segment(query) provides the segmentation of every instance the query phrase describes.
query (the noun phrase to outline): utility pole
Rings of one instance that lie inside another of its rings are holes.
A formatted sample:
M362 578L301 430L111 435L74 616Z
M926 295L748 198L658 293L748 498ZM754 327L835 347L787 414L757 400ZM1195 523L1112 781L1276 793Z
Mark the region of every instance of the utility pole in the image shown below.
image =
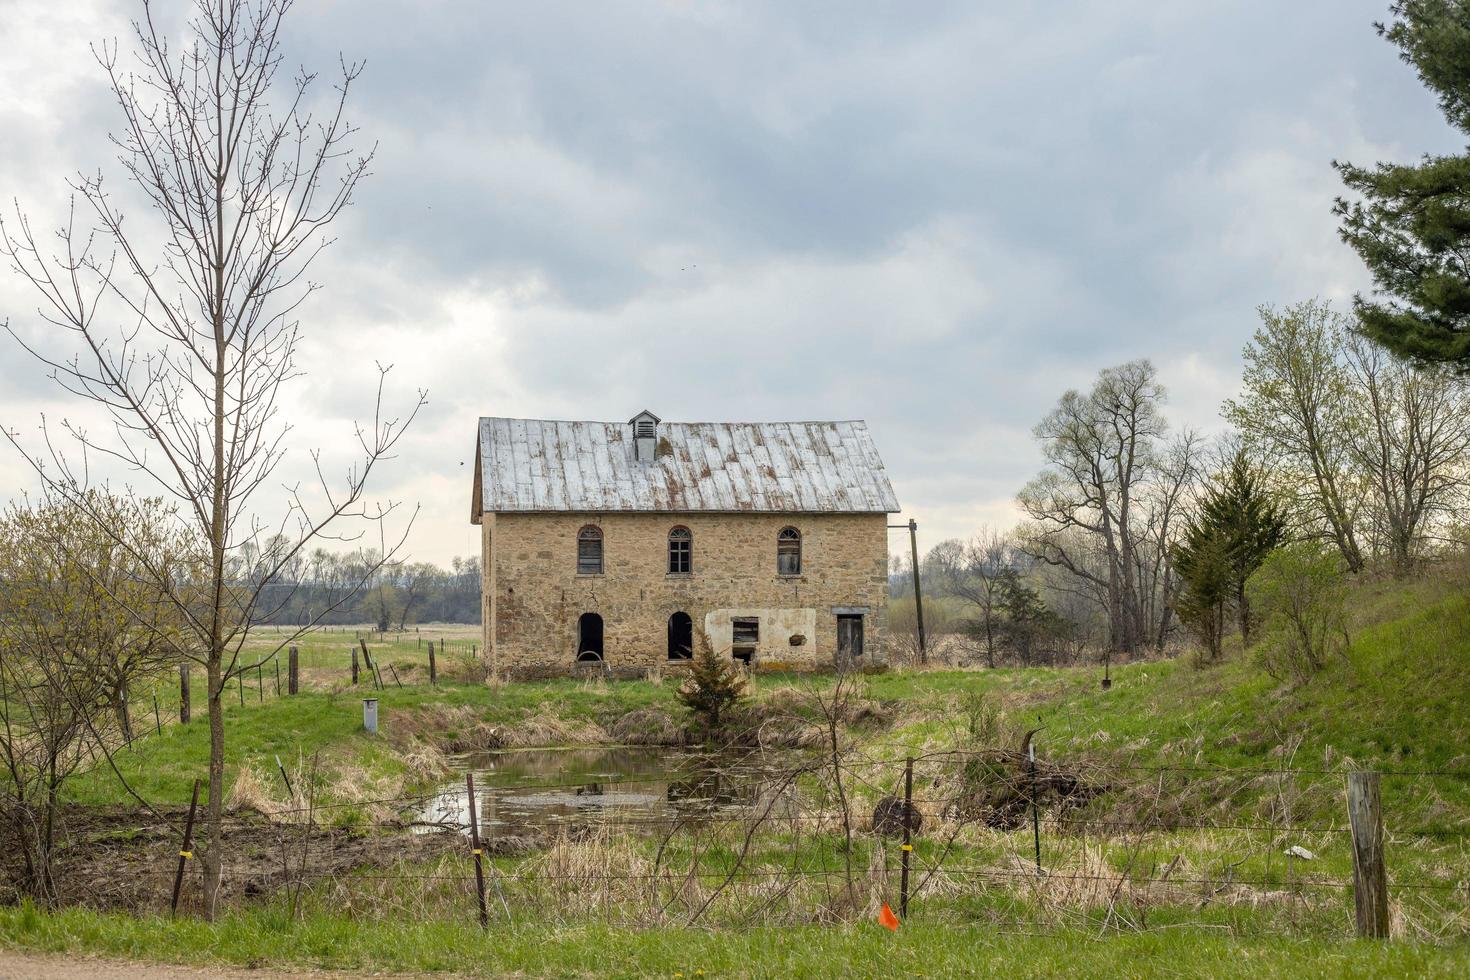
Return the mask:
M927 665L927 642L924 624L916 532L917 532L917 520L911 519L906 525L887 525L891 529L907 529L910 535L911 551L911 570L916 606L916 616L919 646L919 662Z
M923 611L919 569L919 556L916 537L917 527L916 519L911 519L908 523L911 542L912 579L915 597L920 659L921 664L927 664L927 647Z

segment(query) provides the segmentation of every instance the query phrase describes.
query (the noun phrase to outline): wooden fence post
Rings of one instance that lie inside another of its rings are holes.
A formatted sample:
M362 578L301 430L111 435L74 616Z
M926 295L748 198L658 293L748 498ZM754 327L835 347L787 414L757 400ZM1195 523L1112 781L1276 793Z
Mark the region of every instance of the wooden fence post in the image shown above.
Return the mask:
M187 663L180 663L179 668L180 698L180 722L187 725L190 720L190 688L189 667Z
M437 679L436 660L434 642L430 640L428 646L428 666L431 685L437 685Z
M480 923L483 928L488 928L488 910L486 899L483 865L483 852L479 835L473 777L472 773L466 772L466 781L471 834L472 852L474 858Z
M288 694L293 696L298 694L299 688L299 652L297 646L293 645L288 650Z
M909 899L910 863L912 848L911 836L914 813L912 797L914 759L910 757L906 760L905 771L905 791L903 817L903 841L901 847L901 872L900 919L907 922Z
M350 649L351 661L351 682L355 687L359 681L359 673L358 650L355 645Z
M1379 773L1370 771L1353 771L1347 775L1347 804L1353 848L1353 877L1357 935L1363 938L1388 938L1389 922Z

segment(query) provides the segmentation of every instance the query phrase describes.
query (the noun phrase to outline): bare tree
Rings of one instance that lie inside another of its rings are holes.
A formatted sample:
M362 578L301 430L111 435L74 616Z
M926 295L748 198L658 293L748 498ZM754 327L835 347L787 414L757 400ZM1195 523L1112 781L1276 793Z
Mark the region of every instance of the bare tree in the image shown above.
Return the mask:
M1001 636L1001 613L1007 576L1014 576L1015 548L1009 536L990 527L984 527L969 542L951 541L935 546L928 556L945 591L964 600L975 608L975 615L970 624L970 634L982 643L988 668L997 667L997 646Z
M250 666L240 658L266 583L345 518L382 521L395 507L365 505L366 483L378 463L389 456L425 397L397 418L383 410L384 368L380 368L372 422L356 427L357 460L335 481L315 453L313 484L287 486L279 520L266 524L256 497L279 467L291 427L282 416L281 391L298 375L299 307L316 286L304 277L312 260L330 241L325 232L351 199L373 156L350 148L356 131L344 118L345 102L362 66L345 62L323 115L312 112L315 75L301 71L282 85L281 31L292 0L198 0L184 45L171 46L158 30L151 2L134 25L136 48L131 66L123 67L115 43L95 50L123 119L112 138L123 174L150 207L149 221L125 221L122 205L100 173L75 178L72 213L52 247L42 248L23 212L0 230L0 249L40 293L42 319L81 348L76 355L54 356L47 345L27 346L64 389L105 411L112 431L100 437L77 424L42 425L43 446L32 450L8 433L49 487L104 529L107 520L87 505L92 460L109 460L163 488L204 543L206 566L187 590L137 548L138 560L186 618L177 653L201 663L207 673L210 756L203 873L206 914L213 915L222 868L225 723L220 697L229 679ZM232 558L248 545L258 547L251 575L238 582L231 575ZM133 548L128 536L112 529L120 545Z
M1161 411L1164 392L1151 363L1143 359L1102 371L1090 392L1066 391L1055 408L1034 430L1048 465L1017 497L1031 521L1031 535L1022 547L1038 560L1062 568L1095 586L1106 602L1110 649L1127 652L1137 650L1150 636L1140 578L1141 496L1157 465L1159 444L1166 427ZM1095 539L1104 560L1100 569L1073 550L1079 540Z
M1397 360L1371 341L1353 332L1342 336L1343 357L1349 382L1348 395L1355 423L1351 454L1370 489L1372 531L1398 575L1409 573L1420 554L1433 524L1463 504L1470 450L1470 401L1464 381L1442 366L1417 367Z

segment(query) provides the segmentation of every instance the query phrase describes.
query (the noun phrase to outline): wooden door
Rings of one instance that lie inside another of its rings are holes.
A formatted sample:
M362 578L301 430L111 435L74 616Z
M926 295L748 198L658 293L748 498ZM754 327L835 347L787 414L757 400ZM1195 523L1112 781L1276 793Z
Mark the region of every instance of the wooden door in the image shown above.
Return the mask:
M837 649L839 659L847 660L861 656L863 652L863 617L859 615L839 615L837 619L837 628L838 640Z

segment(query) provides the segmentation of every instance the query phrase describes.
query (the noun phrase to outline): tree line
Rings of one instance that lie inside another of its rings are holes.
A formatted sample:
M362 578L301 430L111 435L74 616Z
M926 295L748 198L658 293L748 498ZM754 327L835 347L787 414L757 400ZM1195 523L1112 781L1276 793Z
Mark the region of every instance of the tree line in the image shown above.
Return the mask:
M1172 431L1165 416L1166 393L1151 362L1142 359L1102 370L1090 390L1066 392L1034 429L1046 465L1016 496L1025 519L1007 532L984 528L970 541L944 541L929 550L920 567L927 594L959 601L965 610L954 626L984 663L1036 661L1039 638L1044 662L1064 661L1090 649L1133 655L1162 652L1188 635L1214 659L1229 632L1250 644L1257 617L1250 580L1285 544L1322 554L1348 575L1372 570L1405 577L1466 541L1465 507L1470 498L1470 386L1451 366L1398 360L1368 338L1355 318L1314 299L1283 309L1261 308L1259 326L1244 350L1240 393L1221 407L1229 429L1211 441L1190 430ZM1019 585L1030 591L1043 613L1012 608Z
M1470 154L1446 154L1407 164L1334 162L1346 192L1334 202L1341 238L1363 261L1375 285L1345 312L1317 299L1258 310L1260 323L1244 350L1240 392L1220 409L1229 431L1209 442L1190 430L1171 432L1164 415L1165 393L1149 360L1104 369L1088 391L1067 391L1034 429L1046 465L1016 496L1025 520L1010 531L982 530L973 540L941 542L920 564L930 595L962 604L953 627L986 663L1035 661L1035 635L1016 643L1011 631L1030 622L1045 623L1040 653L1050 663L1098 650L1132 655L1163 650L1188 635L1207 661L1219 657L1226 633L1236 633L1273 673L1302 681L1346 642L1342 577L1377 572L1404 577L1468 543L1465 514L1470 481L1470 261ZM1448 124L1470 135L1470 10L1460 0L1398 0L1378 30L1435 96ZM1048 615L1013 614L1006 600L1024 580Z

